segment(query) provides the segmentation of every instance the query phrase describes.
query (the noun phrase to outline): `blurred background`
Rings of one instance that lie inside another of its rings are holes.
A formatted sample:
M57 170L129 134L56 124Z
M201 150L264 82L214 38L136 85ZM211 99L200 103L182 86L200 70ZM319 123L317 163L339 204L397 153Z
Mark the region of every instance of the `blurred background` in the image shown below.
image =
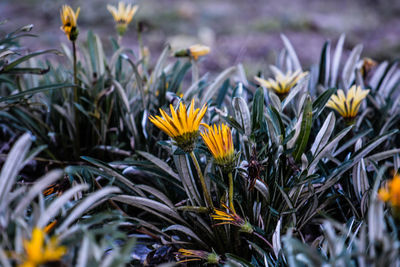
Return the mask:
M140 7L123 40L123 44L134 49L138 47L136 25L139 21L143 26L143 44L149 47L153 61L168 41L174 48L186 47L195 43L204 43L212 48L212 54L204 59L203 67L210 72L217 72L229 66L242 62L247 70L251 72L266 69L268 64L273 63L279 50L283 47L279 34L285 33L293 44L303 65L307 67L310 63L318 63L321 49L325 40L331 39L335 44L341 33L346 33L345 47L349 49L359 42L364 45L363 55L378 60L395 59L400 53L400 0L295 0L200 0L196 1L180 0L145 0L131 1L125 0L125 2L138 4ZM63 4L69 4L75 9L80 5L81 11L78 21L80 32L79 41L85 41L87 30L92 30L103 38L107 47L109 36L116 36L112 17L106 9L106 4L117 4L113 0L0 0L0 20L8 19L7 23L0 26L0 34L4 34L18 27L31 23L35 25L33 32L40 37L26 39L22 45L31 49L60 48L60 42L68 42L60 29L59 10Z

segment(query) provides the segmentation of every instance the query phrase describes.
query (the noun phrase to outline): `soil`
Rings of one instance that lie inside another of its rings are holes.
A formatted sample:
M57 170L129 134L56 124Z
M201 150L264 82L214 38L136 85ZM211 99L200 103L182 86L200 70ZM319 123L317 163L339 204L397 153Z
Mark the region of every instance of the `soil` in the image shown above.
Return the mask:
M212 54L203 60L203 68L207 71L214 73L238 63L243 63L250 77L257 72L266 70L268 65L274 62L276 55L283 46L280 37L281 32L287 35L293 44L303 65L307 67L312 63L318 63L323 43L329 38L335 43L341 33L346 33L346 48L350 49L357 43L364 43L364 55L378 60L395 59L400 53L400 17L396 16L400 11L400 1L396 0L268 0L203 0L199 1L177 0L143 0L134 2L141 6L122 43L126 46L137 49L138 43L135 24L140 21L146 27L142 42L150 48L153 61L167 42L175 49L187 46L194 43L204 43L212 48ZM81 6L81 12L79 18L80 40L84 40L87 31L91 29L105 40L107 49L109 36L115 36L114 23L106 8L106 4L116 4L116 1L102 0L85 1L81 0L70 1L66 0L1 0L0 5L0 20L7 18L9 22L0 26L0 36L18 27L31 23L35 25L33 32L40 38L31 38L22 44L32 50L60 47L60 42L68 42L60 29L59 9L64 4L68 4L75 8Z

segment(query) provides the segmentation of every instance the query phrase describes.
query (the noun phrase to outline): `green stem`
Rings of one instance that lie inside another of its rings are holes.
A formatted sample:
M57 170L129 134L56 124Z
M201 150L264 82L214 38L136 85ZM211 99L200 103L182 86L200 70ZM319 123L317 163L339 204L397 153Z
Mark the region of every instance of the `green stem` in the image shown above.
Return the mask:
M192 59L192 84L197 83L199 79L199 70L197 62L195 59Z
M78 83L77 76L77 63L76 50L76 46L75 41L72 41L73 53L73 67L74 85L74 101L77 102L77 87Z
M117 41L117 43L120 49L122 41L122 36L118 34Z
M203 191L204 196L206 201L207 208L208 208L210 213L213 212L214 207L209 193L199 164L195 155L193 151L192 152L191 150L190 155L194 164L200 180Z
M73 77L74 81L73 100L72 107L71 107L74 111L74 118L76 135L75 142L76 149L75 150L76 156L79 157L80 144L79 139L80 141L79 134L80 134L79 127L78 110L75 106L73 102L78 103L79 98L78 93L78 89L77 68L77 62L76 49L76 45L75 41L72 41L73 55Z
M236 213L235 208L234 210L233 196L234 192L233 177L232 172L229 172L228 176L229 180L229 193L228 191L229 199L229 206L231 210L235 213Z

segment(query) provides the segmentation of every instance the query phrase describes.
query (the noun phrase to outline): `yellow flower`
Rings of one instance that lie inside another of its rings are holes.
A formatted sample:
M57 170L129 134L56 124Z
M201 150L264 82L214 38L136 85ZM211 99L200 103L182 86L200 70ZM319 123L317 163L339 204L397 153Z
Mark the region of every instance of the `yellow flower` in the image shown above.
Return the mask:
M207 55L210 51L210 47L203 45L199 44L195 44L195 45L190 46L188 50L189 54L193 57L194 60L199 60L197 59L201 56Z
M194 98L191 103L189 112L187 112L187 107L181 102L177 113L171 104L170 109L172 117L169 116L166 112L161 109L160 110L162 117L158 116L150 116L149 119L152 123L164 132L169 136L176 142L178 146L186 152L191 152L194 147L194 143L198 137L199 131L199 126L201 121L204 116L208 106L204 105L201 109L194 110Z
M107 5L107 8L112 15L116 23L116 27L118 32L118 34L122 36L125 32L129 23L131 22L139 6L135 5L127 4L126 5L122 2L118 2L118 8L115 8L117 7L111 5Z
M396 174L390 182L389 180L387 187L380 188L378 194L379 198L383 201L385 202L389 202L392 206L396 208L400 208L400 175Z
M368 94L370 90L364 90L359 86L353 85L347 93L347 97L341 88L337 91L337 95L332 95L326 106L336 110L343 117L347 119L352 119L356 117L358 111L362 101Z
M227 167L231 167L233 163L235 157L231 131L227 125L222 124L217 127L217 125L214 125L214 128L210 126L203 124L206 128L206 129L201 135L205 143L211 152L214 158L216 163L221 166Z
M72 8L68 5L63 5L62 7L61 14L61 18L62 24L61 28L67 36L70 41L74 41L77 39L79 32L77 26L77 21L80 11L80 10L79 6L75 13Z
M205 251L199 250L192 250L184 249L180 248L176 254L177 258L179 259L178 263L182 263L192 261L199 261L204 260L208 262L206 263L213 264L217 264L219 263L221 259L219 255L218 255L214 252L210 253ZM185 258L182 260L180 259Z
M307 75L307 72L301 72L301 70L298 70L294 72L290 71L285 74L278 70L275 74L275 79L270 78L267 80L263 79L259 77L254 77L254 78L258 83L260 85L267 88L273 90L282 100L296 84L300 79Z
M230 208L223 203L221 203L222 206L230 212L228 213L223 210L215 209L214 210L214 214L211 214L212 219L218 221L223 221L214 225L219 225L230 224L239 227L241 232L253 233L254 230L250 223L246 221L238 215Z
M66 253L66 248L62 246L58 246L58 240L53 236L45 246L45 231L39 228L34 228L32 232L32 237L30 241L24 240L23 247L24 245L25 253L24 262L18 266L21 267L34 267L38 266L47 262L56 261L60 260L62 256Z

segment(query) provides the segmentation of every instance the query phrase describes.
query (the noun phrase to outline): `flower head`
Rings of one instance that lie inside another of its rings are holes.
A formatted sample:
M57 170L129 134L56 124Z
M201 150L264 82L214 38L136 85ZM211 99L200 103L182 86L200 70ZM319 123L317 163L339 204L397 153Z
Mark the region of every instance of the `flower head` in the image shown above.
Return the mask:
M349 90L346 96L342 89L337 90L337 95L332 95L326 106L336 110L343 117L347 119L351 119L355 118L357 114L362 101L368 94L370 90L364 90L359 86L353 85Z
M201 109L194 109L194 99L193 99L188 113L186 106L181 102L179 106L179 110L176 112L173 106L170 104L170 110L172 117L171 117L164 111L160 109L161 116L149 116L150 121L174 140L178 146L186 152L190 152L194 149L194 144L199 134L199 126L201 121L204 116L208 106L204 105Z
M45 231L39 228L34 228L32 232L32 237L30 241L26 240L25 239L23 244L25 251L24 262L18 266L23 267L35 267L47 262L56 261L60 260L62 256L66 253L66 248L62 246L58 246L57 238L53 237L45 245Z
M389 202L392 206L396 208L400 208L400 174L396 174L391 181L388 182L387 187L383 187L379 189L378 195L381 200L385 202Z
M128 25L132 20L138 8L138 6L136 5L126 4L122 2L118 2L118 8L114 6L110 5L107 5L107 8L112 15L116 23L117 33L121 36L125 34Z
M197 59L201 56L207 55L210 51L210 47L203 45L199 44L195 44L195 45L190 46L188 50L189 51L189 55L195 60L199 60Z
M273 90L282 100L288 94L291 89L292 88L296 85L298 81L306 75L307 75L307 72L303 72L300 70L298 70L294 72L290 71L285 74L280 71L276 68L275 75L275 79L270 78L267 80L258 77L254 77L254 78L258 83L260 85L267 88Z
M70 41L74 41L77 39L79 32L77 26L77 21L80 11L80 10L79 6L75 13L72 8L68 5L63 5L60 13L61 17L62 24L61 28L67 36Z
M214 158L216 163L219 165L227 168L231 168L234 162L235 157L231 131L227 125L223 124L218 126L214 124L214 127L203 124L207 129L201 133L202 138L212 154Z
M234 225L240 228L241 231L249 233L252 233L254 230L250 223L246 221L238 215L230 208L223 203L221 203L222 206L230 212L228 213L223 210L218 209L214 209L214 214L211 215L212 219L218 221L223 221L214 225L220 225L229 224Z
M182 263L192 261L198 261L205 260L207 263L212 264L216 264L220 263L221 257L214 252L210 253L205 251L199 250L198 250L179 249L176 255L179 260L178 263Z

